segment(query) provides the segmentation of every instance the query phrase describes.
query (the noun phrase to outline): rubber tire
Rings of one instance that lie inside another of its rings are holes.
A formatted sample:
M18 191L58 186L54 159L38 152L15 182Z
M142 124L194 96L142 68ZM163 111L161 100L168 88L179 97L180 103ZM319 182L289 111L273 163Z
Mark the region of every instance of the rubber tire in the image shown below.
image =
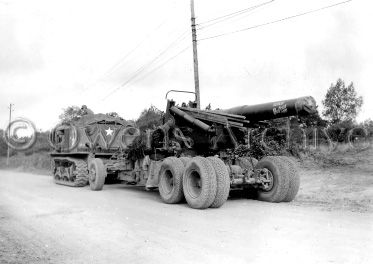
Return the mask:
M300 184L300 179L298 167L295 162L288 157L284 156L279 157L286 163L289 179L289 189L283 201L284 202L291 202L296 196L299 190Z
M190 157L181 157L179 159L183 162L184 168L187 164L191 159Z
M227 200L229 195L230 187L230 178L228 170L225 164L220 158L216 157L208 157L207 159L209 160L215 171L217 184L217 189L215 198L213 202L210 206L212 208L218 208L222 206Z
M289 189L289 177L288 172L286 168L288 164L278 156L267 156L260 160L255 168L258 169L265 168L272 172L273 178L273 186L270 191L266 191L259 189L258 192L258 200L270 202L279 202L283 201L287 194Z
M238 164L241 168L249 170L253 170L254 169L252 165L253 163L254 167L257 165L258 161L257 159L253 158L250 157L239 157L237 160L237 166ZM250 159L251 158L252 162L251 163Z
M184 198L183 189L183 183L182 178L183 176L184 166L183 162L179 159L175 157L168 157L162 162L161 167L159 174L159 182L158 187L161 198L165 203L172 204L178 203ZM167 178L167 172L171 172L173 179L173 185L172 190L168 192L165 187L167 184L166 176Z
M102 160L98 158L95 158L91 160L89 164L89 171L91 171L94 167L96 174L96 176L94 181L91 181L91 180L89 176L89 183L91 190L96 191L102 190L105 182L105 180L107 173L106 168Z
M202 157L193 157L188 163L185 169L183 176L183 189L185 198L190 207L197 209L205 209L209 207L214 201L216 195L217 189L217 184L215 171L213 167L210 162L206 158ZM191 180L194 174L194 173L198 173L201 181L201 187L199 195L194 196L191 192Z

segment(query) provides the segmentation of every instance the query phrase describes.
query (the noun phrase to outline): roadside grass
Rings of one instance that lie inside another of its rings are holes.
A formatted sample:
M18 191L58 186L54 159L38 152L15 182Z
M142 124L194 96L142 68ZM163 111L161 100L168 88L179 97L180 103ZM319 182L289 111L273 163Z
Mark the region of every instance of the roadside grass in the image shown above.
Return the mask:
M0 169L8 169L28 172L42 174L50 174L50 160L48 152L40 152L38 153L33 153L29 155L25 155L25 153L18 153L10 157L8 167L6 164L6 157L0 157Z
M299 162L300 166L301 184L300 190L294 202L295 204L300 205L320 206L326 210L344 210L362 212L373 212L373 147L360 151L352 149L342 148L333 152L325 152L311 153L303 157Z
M372 150L373 142L368 145L363 145L356 147L352 147L348 144L339 144L333 147L333 149L329 146L325 145L317 146L319 147L315 150L310 149L304 152L299 153L299 157L303 167L308 168L326 168L335 167L354 166L362 162L370 162L366 159L372 159Z

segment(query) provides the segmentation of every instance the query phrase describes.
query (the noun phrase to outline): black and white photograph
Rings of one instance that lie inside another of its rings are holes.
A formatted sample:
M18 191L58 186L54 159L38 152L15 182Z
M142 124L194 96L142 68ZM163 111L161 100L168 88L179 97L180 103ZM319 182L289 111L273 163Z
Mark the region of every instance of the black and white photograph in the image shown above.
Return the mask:
M371 81L373 70L373 4L360 0L159 0L64 0L0 0L0 264L124 264L162 263L167 264L266 264L270 263L303 264L373 264L373 91Z

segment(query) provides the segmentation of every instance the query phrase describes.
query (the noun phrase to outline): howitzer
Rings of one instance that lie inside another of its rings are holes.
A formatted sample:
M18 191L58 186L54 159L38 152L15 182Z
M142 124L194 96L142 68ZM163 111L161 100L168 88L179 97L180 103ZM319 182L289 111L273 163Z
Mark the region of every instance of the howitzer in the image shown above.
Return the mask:
M181 106L177 106L173 100L168 100L165 119L169 124L171 119L172 126L167 126L167 130L160 128L163 137L159 137L160 133L156 133L157 137L153 142L158 146L163 144L164 147L159 150L158 154L163 154L167 157L172 151L181 156L185 152L203 156L216 155L233 151L238 148L245 148L247 140L247 128L254 127L258 122L273 119L298 115L308 115L316 112L316 101L311 97L301 97L299 98L249 106L240 106L225 110L202 110L195 108L195 104L191 103L187 106L184 102ZM150 152L155 151L150 148Z
M280 101L254 105L249 105L239 106L224 110L217 110L213 111L209 110L201 110L189 107L175 107L173 101L169 102L168 111L170 112L179 118L181 118L198 127L206 131L211 131L211 126L209 124L214 122L225 125L229 125L233 127L249 127L258 122L259 121L271 120L284 117L297 116L303 116L312 114L316 112L316 102L312 96L298 98Z

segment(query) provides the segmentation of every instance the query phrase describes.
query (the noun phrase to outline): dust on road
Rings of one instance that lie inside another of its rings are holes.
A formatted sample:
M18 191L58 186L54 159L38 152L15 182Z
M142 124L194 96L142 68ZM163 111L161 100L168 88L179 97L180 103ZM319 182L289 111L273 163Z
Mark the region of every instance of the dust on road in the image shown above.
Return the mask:
M315 207L302 207L294 203L286 203L274 204L244 199L230 199L221 209L193 210L185 204L169 205L162 203L157 192L146 192L141 189L128 187L121 185L106 185L102 192L94 192L86 188L71 188L53 184L51 177L16 172L0 171L0 263L268 263L272 262L281 263L369 263L373 256L373 214L369 213L342 211L323 211Z

